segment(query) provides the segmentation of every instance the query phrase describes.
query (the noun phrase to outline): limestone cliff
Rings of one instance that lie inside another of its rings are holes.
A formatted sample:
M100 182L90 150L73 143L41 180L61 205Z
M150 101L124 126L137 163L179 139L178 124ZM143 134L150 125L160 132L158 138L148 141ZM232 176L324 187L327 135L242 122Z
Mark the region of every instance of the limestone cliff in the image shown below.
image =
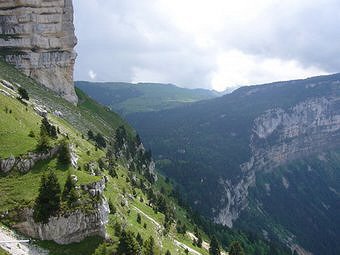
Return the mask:
M72 0L0 0L0 51L6 61L14 65L27 75L53 90L70 102L77 103L77 97L74 89L73 80L73 69L76 56L74 49L77 41L74 33Z
M252 155L249 161L240 166L242 176L238 182L232 183L229 179L219 181L224 187L225 191L221 198L226 202L224 208L221 209L215 218L216 223L217 222L231 227L233 223L239 216L241 212L247 205L248 188L256 183L256 171L270 171L283 164L299 158L328 150L340 145L340 97L336 96L315 98L304 101L286 110L279 108L269 109L255 119L250 140L250 146Z
M103 177L100 181L80 186L81 189L88 192L93 197L97 197L98 201L92 204L93 209L89 210L79 209L61 214L55 217L50 217L48 223L45 224L33 221L33 209L25 208L20 217L22 221L13 227L27 236L42 240L52 240L60 244L69 244L74 242L78 242L89 236L100 236L104 238L106 237L106 231L105 226L108 222L108 216L110 212L109 206L105 196L102 195L106 185L107 178Z

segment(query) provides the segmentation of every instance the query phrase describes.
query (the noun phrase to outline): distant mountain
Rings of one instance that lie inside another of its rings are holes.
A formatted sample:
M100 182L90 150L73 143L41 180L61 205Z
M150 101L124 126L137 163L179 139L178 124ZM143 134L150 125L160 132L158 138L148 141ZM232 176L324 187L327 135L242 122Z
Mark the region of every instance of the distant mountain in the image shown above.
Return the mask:
M147 112L173 108L185 104L216 97L220 95L218 92L205 89L193 89L181 88L171 84L147 83L140 83L136 84L128 83L121 83L117 82L103 83L78 81L74 84L81 89L97 101L109 107L113 110L123 115L127 115L136 112Z
M340 74L274 83L265 85L243 87L230 94L217 98L158 112L136 113L128 116L128 120L138 131L148 147L152 149L159 168L178 183L193 207L218 222L230 226L260 232L266 238L280 240L301 254L305 254L301 247L316 254L324 254L333 255L340 254L340 83Z

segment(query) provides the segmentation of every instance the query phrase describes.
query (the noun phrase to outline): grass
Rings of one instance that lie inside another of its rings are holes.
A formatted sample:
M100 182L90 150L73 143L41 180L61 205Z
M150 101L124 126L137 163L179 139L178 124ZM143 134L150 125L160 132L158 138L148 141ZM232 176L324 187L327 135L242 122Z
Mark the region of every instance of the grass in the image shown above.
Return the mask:
M106 136L111 136L117 127L122 125L126 126L129 131L133 134L133 129L118 115L108 110L108 108L102 106L91 99L79 89L76 91L79 97L79 104L76 106L68 102L49 89L39 84L18 71L17 69L1 60L0 61L0 79L4 79L14 84L18 83L27 90L32 101L34 100L41 105L45 106L52 111L59 111L63 114L63 118L76 129L80 132L84 134L90 129L97 133L99 132Z
M24 105L17 100L8 97L0 94L0 155L1 158L6 158L12 155L17 156L26 153L27 151L31 151L35 149L37 142L36 138L29 137L29 134L32 130L36 135L39 134L39 129L41 121L41 117L34 113L33 109Z
M86 134L89 129L111 137L116 127L124 124L132 135L134 131L119 116L98 104L77 89L80 101L77 107L65 101L47 89L40 86L30 79L19 73L12 67L0 61L0 79L5 79L13 83L17 82L25 87L28 91L32 101L36 100L39 104L47 106L52 113L55 109L64 113L62 118L49 114L48 118L52 124L58 126L62 134L67 134L69 141L73 146L79 159L78 164L83 170L85 164L91 161L96 161L105 156L105 152L95 147L92 142L86 140ZM147 205L147 199L140 189L136 189L137 199L128 198L133 192L131 185L127 182L128 170L123 166L125 162L121 162L117 170L118 178L109 178L104 195L115 204L118 212L114 215L110 215L109 223L107 227L108 234L114 239L113 225L117 221L126 225L128 229L141 234L144 239L153 236L162 249L163 254L168 249L174 254L184 254L184 250L174 245L173 238L184 242L189 246L193 248L189 237L176 234L174 225L167 236L162 235L154 222L142 215L142 224L137 223L137 212L134 207L139 209L162 225L165 217L162 213L155 213L151 207ZM55 171L62 188L69 172L78 176L78 185L98 181L101 177L91 175L86 172L63 166L55 159L38 162L30 172L23 174L13 171L7 175L0 176L0 213L7 210L14 211L19 207L33 205L39 189L41 176L50 170ZM31 106L27 107L15 99L0 95L0 157L6 157L13 155L18 156L34 150L37 142L35 138L31 138L27 135L31 130L38 135L41 118L34 111ZM82 255L92 254L94 250L103 240L96 237L86 239L82 243L67 245L59 245L53 242L37 242L41 246L49 250L52 255L61 255L65 254ZM194 228L186 218L185 210L179 209L175 211L182 222L186 223L189 230ZM162 177L157 185L164 186L167 194L170 190L170 185L165 183ZM129 200L129 206L122 206L121 202L123 195ZM11 114L4 112L6 107L12 110ZM139 201L140 196L145 202ZM85 134L84 139L81 134ZM61 134L59 140L63 138ZM146 223L147 227L142 226ZM206 253L200 250L202 254Z
M4 250L0 247L0 255L9 255L9 253L8 252Z
M128 170L121 166L117 170L118 178L110 178L105 191L105 196L115 204L117 211L116 215L110 215L107 227L108 234L112 237L114 236L114 224L118 222L135 233L140 233L143 239L145 240L151 236L153 236L157 243L161 248L163 255L168 250L173 254L185 254L183 249L174 244L174 238L205 255L209 252L202 248L194 247L191 240L188 235L177 234L174 224L171 228L169 233L165 235L159 229L154 222L140 213L141 217L141 225L137 221L137 216L138 212L133 208L135 207L156 221L162 226L164 221L164 214L160 213L155 213L153 209L147 204L148 202L147 198L140 189L135 189L136 191L137 197L133 199L127 197L132 194L132 188L126 181L127 171ZM180 217L181 221L187 225L189 230L193 230L194 228L187 218L184 210L177 208L176 213L176 217ZM160 177L159 181L157 182L157 186L166 185L165 190L170 191L170 184L165 183L164 178ZM121 206L121 203L123 195L123 190L125 190L128 201L128 206ZM143 202L139 201L141 196L143 198ZM144 229L144 223L148 226Z
M103 242L103 238L95 236L93 237L89 237L78 243L75 243L67 245L61 245L54 243L56 242L48 241L38 241L37 244L43 248L49 251L49 255L92 255L97 247Z
M20 174L15 172L7 176L0 178L0 211L12 210L23 205L28 205L33 203L38 194L40 184L40 180L42 175L48 173L49 169L59 169L54 171L57 176L60 183L61 187L63 187L69 172L78 176L78 185L99 181L100 177L90 175L85 172L72 169L72 167L61 168L58 164L57 159L51 159L53 160L39 162L31 171L26 174Z

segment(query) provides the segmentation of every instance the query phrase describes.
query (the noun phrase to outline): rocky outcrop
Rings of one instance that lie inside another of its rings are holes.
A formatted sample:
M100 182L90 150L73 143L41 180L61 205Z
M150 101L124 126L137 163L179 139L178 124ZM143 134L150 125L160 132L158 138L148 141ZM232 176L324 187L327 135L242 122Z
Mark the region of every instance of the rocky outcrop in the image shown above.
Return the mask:
M241 211L247 207L248 203L247 199L248 195L248 187L255 185L255 171L249 171L245 177L241 179L242 180L234 185L229 179L224 180L220 180L219 184L224 187L224 194L222 194L222 200L224 200L220 202L225 204L225 207L220 210L218 214L214 219L216 223L221 224L227 226L231 228L233 226L233 222L238 218Z
M19 231L25 235L42 240L52 240L60 244L67 244L80 241L89 236L97 236L106 237L106 233L105 226L108 222L108 216L110 212L109 206L107 201L103 194L108 179L104 176L101 180L81 186L81 189L88 192L92 196L98 196L99 201L92 205L92 210L87 210L79 209L61 214L59 216L50 218L47 224L39 223L35 222L33 218L33 209L25 209L21 217L23 221L13 226ZM72 175L72 177L76 183L77 177Z
M76 103L77 99L73 83L73 69L76 56L74 49L76 42L73 21L73 9L72 0L19 0L17 1L0 1L0 43L1 53L5 58L6 61L14 65L27 75L53 90L66 99L71 102Z
M88 191L92 196L94 196L99 195L103 193L106 186L106 184L108 181L107 177L105 176L99 181L88 184L85 184L81 186L82 190Z
M57 146L45 152L30 152L27 154L16 158L12 156L6 159L0 159L0 172L7 173L15 168L16 169L20 172L22 173L26 173L31 169L33 168L36 163L42 160L45 160L50 159L56 156L59 151L59 146Z
M25 215L26 221L20 223L15 225L15 228L25 235L42 240L52 240L60 244L67 244L80 241L89 236L101 236L105 238L106 236L105 224L108 224L109 206L106 199L102 199L91 212L85 212L80 210L56 217L50 217L48 224L36 223L33 219L33 210L31 209L26 211Z
M267 171L286 162L309 155L327 150L340 145L340 97L328 98L322 97L308 100L297 105L286 111L279 108L269 110L255 120L250 146L252 150L254 164L253 168L258 170L263 169Z
M250 140L250 146L252 154L250 160L240 166L241 174L238 182L233 183L228 180L220 180L219 184L224 187L221 204L224 204L223 208L219 210L217 214L214 218L215 222L232 227L232 222L238 218L242 210L247 207L248 188L256 183L256 171L272 171L274 168L293 160L334 148L340 145L340 97L322 97L307 100L296 105L286 110L278 108L268 110L254 120L254 124Z

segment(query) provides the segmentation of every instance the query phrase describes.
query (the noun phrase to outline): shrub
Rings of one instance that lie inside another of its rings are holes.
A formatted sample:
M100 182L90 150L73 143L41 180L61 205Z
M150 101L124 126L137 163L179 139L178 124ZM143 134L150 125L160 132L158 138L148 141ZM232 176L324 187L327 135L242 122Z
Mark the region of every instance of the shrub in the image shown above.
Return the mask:
M21 87L19 87L18 90L19 96L20 94L20 99L22 99L29 100L29 96L27 90Z

